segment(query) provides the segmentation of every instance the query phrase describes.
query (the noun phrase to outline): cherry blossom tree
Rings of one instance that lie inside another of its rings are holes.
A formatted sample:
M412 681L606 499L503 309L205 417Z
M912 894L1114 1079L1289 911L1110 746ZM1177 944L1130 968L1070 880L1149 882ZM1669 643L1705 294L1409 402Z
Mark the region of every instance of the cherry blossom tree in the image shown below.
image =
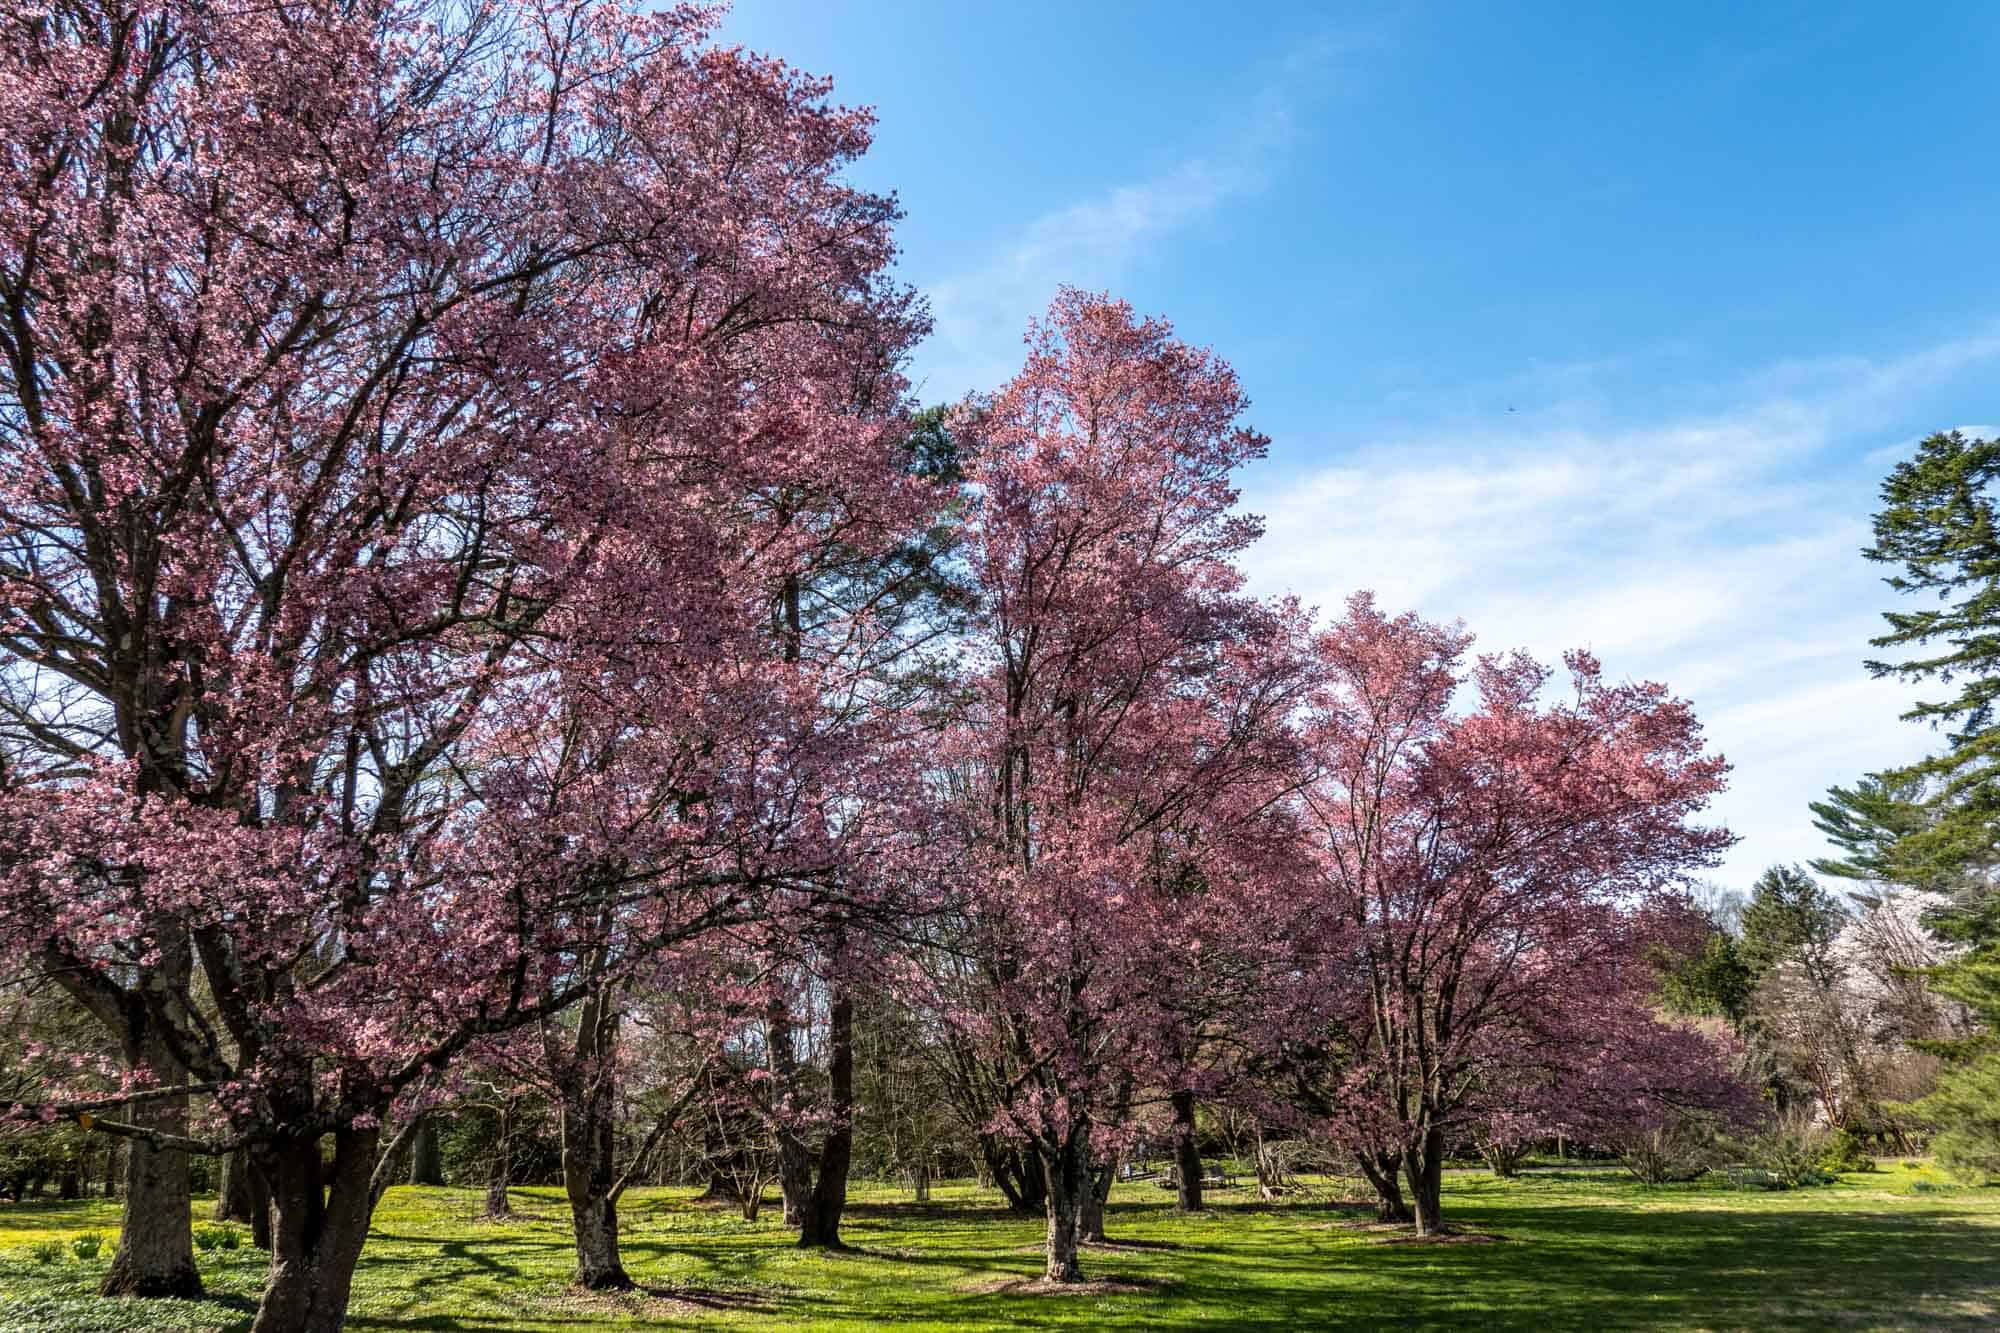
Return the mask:
M1456 629L1383 614L1362 594L1318 643L1328 675L1304 730L1317 770L1303 803L1315 864L1310 899L1293 929L1305 946L1290 985L1278 988L1268 1033L1280 1046L1281 1084L1327 1134L1354 1151L1391 1208L1401 1207L1400 1170L1419 1232L1439 1231L1441 1172L1448 1139L1504 1129L1507 1116L1535 1118L1587 1091L1609 1105L1666 1091L1674 1066L1635 1057L1689 1051L1652 1016L1650 948L1684 920L1682 880L1728 845L1728 834L1690 822L1723 781L1727 765L1704 752L1693 713L1658 685L1609 685L1588 654L1569 655L1569 696L1543 704L1552 673L1524 655L1479 657L1466 672L1467 636ZM1457 711L1457 694L1468 673L1477 693L1470 711Z
M826 84L707 39L713 15L693 6L653 13L603 0L374 0L348 7L217 9L199 0L78 1L12 19L0 31L0 109L11 129L0 171L0 747L0 932L95 1014L125 1052L130 1114L93 1123L134 1143L122 1265L133 1289L187 1289L183 1152L246 1148L272 1197L273 1265L256 1329L338 1329L400 1098L483 1036L542 1022L652 951L761 910L761 897L829 851L833 811L809 789L826 687L772 629L775 590L825 548L886 549L912 513L885 417L899 407L898 361L922 324L912 300L884 283L895 203L845 186L839 173L868 143L867 115L826 106ZM187 1095L212 1093L220 1123L195 1135Z
M1198 895L1212 847L1228 843L1227 822L1259 808L1231 798L1262 779L1291 701L1275 668L1285 615L1242 597L1232 559L1259 531L1255 520L1233 513L1232 471L1264 450L1263 438L1237 424L1246 402L1229 367L1120 303L1066 289L1030 333L1026 367L994 397L970 405L956 424L977 506L967 520L963 552L980 602L969 636L969 674L944 754L946 803L963 895L962 933L949 948L968 965L951 971L950 1015L993 1074L994 1130L1032 1152L1047 1202L1046 1280L1078 1279L1077 1239L1095 1162L1116 1150L1143 1067L1148 989L1140 983L1178 898Z

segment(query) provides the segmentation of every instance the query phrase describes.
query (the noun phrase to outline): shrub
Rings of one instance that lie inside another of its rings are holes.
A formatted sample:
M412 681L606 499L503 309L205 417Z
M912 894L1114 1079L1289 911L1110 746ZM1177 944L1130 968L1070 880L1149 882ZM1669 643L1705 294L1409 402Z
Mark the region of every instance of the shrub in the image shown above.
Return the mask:
M1636 1130L1626 1135L1620 1144L1620 1159L1633 1176L1650 1185L1692 1180L1712 1169L1715 1164L1716 1144L1713 1132L1696 1122L1674 1121L1653 1128Z
M100 1233L85 1233L72 1238L71 1249L79 1260L90 1260L95 1258L101 1250L104 1238Z
M37 1263L44 1265L59 1262L64 1256L65 1248L60 1240L48 1239L36 1243L32 1248L32 1253Z
M1768 1172L1780 1181L1780 1189L1830 1183L1836 1178L1822 1168L1821 1161L1832 1138L1827 1129L1802 1116L1790 1116L1781 1119L1749 1143L1748 1152L1751 1164Z
M1859 1137L1848 1130L1842 1128L1828 1137L1818 1159L1818 1167L1827 1172L1866 1172L1875 1170L1875 1164Z
M241 1236L238 1230L232 1227L211 1225L196 1228L193 1233L193 1240L196 1247L205 1252L218 1249L229 1251L237 1250L241 1243Z
M1519 1174L1520 1168L1528 1153L1528 1143L1502 1140L1480 1142L1477 1146L1482 1158L1495 1176L1501 1178L1513 1178Z

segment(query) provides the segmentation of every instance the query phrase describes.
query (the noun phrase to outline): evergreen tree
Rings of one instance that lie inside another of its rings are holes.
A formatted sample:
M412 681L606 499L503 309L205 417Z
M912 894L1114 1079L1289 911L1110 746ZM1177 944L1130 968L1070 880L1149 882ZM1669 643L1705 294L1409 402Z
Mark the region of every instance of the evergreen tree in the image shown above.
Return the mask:
M1839 902L1799 866L1772 866L1760 876L1742 913L1741 936L1736 949L1752 987L1785 960L1797 958L1811 969L1824 959L1846 916Z
M2000 523L1996 523L1993 484L2000 471L2000 441L1972 439L1956 431L1930 436L1884 480L1867 558L1899 569L1885 580L1896 592L1917 595L1935 604L1884 613L1890 631L1870 641L1877 648L1909 650L1916 655L1867 663L1874 675L1956 687L1952 694L1920 703L1903 715L1946 731L1946 748L1914 766L1879 776L1873 805L1832 794L1837 810L1826 812L1839 829L1841 813L1861 819L1855 832L1895 833L1878 868L1900 882L1918 884L1993 860L1995 818L2000 812L2000 730L1994 711L2000 699ZM1914 807L1919 790L1929 792L1921 816Z

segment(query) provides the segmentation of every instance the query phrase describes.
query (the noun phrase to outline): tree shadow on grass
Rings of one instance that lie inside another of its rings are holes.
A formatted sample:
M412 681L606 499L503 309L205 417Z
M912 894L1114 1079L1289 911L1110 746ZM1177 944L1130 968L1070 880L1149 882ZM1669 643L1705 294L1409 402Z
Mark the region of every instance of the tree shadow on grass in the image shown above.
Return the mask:
M1001 1205L936 1202L897 1201L888 1203L866 1202L849 1202L844 1209L844 1218L883 1222L940 1221L963 1225L990 1223L1032 1224L1040 1220L1040 1215L1017 1212Z
M1831 1323L1911 1319L1926 1327L1993 1327L2000 1313L1987 1304L2000 1296L2000 1231L1938 1216L1830 1211L1760 1213L1694 1206L1685 1211L1556 1204L1459 1209L1454 1222L1464 1229L1505 1228L1509 1245L1373 1246L1353 1253L1348 1262L1373 1274L1342 1313L1359 1325L1400 1318L1505 1327L1613 1327L1629 1324L1638 1310L1649 1324L1739 1327L1823 1327ZM1260 1323L1284 1323L1299 1317L1293 1303L1280 1298Z

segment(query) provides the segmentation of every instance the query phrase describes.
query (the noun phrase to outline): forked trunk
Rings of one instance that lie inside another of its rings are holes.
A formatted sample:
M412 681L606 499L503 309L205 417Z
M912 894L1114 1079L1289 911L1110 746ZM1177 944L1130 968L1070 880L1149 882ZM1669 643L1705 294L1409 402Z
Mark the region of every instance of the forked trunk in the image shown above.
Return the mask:
M1079 1259L1080 1222L1084 1203L1091 1190L1087 1158L1088 1130L1072 1130L1052 1149L1042 1147L1047 1214L1044 1283L1069 1283L1083 1280Z
M1369 1151L1359 1154L1358 1162L1364 1176L1377 1193L1377 1217L1383 1222L1410 1223L1415 1219L1402 1192L1399 1177L1401 1166L1400 1158L1393 1154Z
M319 1140L311 1137L279 1139L260 1146L256 1159L270 1192L272 1216L272 1256L269 1276L250 1333L338 1333L343 1327L354 1271L367 1235L372 1207L371 1187L379 1130L344 1129L334 1134L335 1152L330 1168L323 1166Z
M1280 1166L1265 1140L1261 1124L1256 1129L1254 1156L1256 1176L1260 1198L1266 1200L1274 1199L1282 1195L1284 1182Z
M1173 1093L1172 1104L1174 1120L1178 1210L1184 1213L1201 1211L1204 1206L1202 1189L1203 1169L1196 1132L1195 1098L1191 1090Z
M616 1202L613 1194L612 1127L608 1115L597 1123L584 1126L577 1143L570 1132L571 1108L564 1106L563 1178L572 1216L577 1264L575 1284L591 1290L629 1290L634 1284L622 1265Z
M1032 1216L1041 1216L1046 1214L1046 1176L1038 1158L1030 1150L989 1135L981 1135L981 1159L993 1184L1000 1189L1012 1211Z
M101 1294L150 1297L198 1297L203 1289L193 1258L189 1161L184 1151L160 1149L141 1139L129 1140L121 1237L112 1264L100 1287ZM185 1136L188 1126L188 1104L185 1096L133 1102L130 1115L132 1123L172 1135ZM169 1087L184 1082L184 1070L159 1040L147 1038L128 1054L134 1064L149 1069L160 1083Z
M1405 1157L1405 1172L1410 1185L1416 1229L1419 1235L1441 1234L1445 1229L1441 1213L1441 1179L1444 1154L1444 1136L1440 1129L1432 1128L1426 1132L1418 1146L1409 1150Z
M615 995L601 990L592 992L579 1007L574 1063L569 1063L573 1076L565 1082L560 1103L560 1131L564 1185L571 1211L577 1263L574 1282L583 1288L597 1290L625 1290L635 1285L623 1267L619 1249L616 1186L613 1061L617 1047L619 1014ZM553 1031L544 1040L555 1042Z

